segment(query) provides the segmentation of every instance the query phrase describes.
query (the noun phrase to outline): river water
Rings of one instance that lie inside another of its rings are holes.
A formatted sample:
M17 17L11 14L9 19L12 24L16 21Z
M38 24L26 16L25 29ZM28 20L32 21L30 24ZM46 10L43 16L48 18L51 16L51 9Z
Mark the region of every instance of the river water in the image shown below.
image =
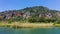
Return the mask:
M51 28L22 28L16 29L12 28L0 27L0 34L60 34L60 28L55 27Z

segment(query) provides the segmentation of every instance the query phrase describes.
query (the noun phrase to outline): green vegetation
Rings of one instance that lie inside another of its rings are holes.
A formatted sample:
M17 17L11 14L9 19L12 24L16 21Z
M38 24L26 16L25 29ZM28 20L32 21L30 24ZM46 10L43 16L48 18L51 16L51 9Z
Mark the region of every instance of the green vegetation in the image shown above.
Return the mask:
M55 23L59 23L59 19L54 18L50 18L38 17L31 17L27 20L31 23L35 23L34 22L40 23L44 22L42 23L52 23L50 22Z
M17 22L18 23L55 23L52 25L59 24L60 24L60 11L56 10L50 10L49 8L41 6L37 6L33 7L29 7L19 10L10 10L2 12L0 12L0 23L4 22L2 23L8 23L9 24Z

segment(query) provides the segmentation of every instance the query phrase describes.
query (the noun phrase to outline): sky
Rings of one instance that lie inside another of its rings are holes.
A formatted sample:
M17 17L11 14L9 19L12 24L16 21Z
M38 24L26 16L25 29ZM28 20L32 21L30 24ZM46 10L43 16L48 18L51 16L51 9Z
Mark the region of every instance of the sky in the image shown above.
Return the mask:
M56 10L60 10L60 0L0 0L0 13L1 11L10 10L15 10L22 9L27 7L38 6L44 6L50 8L48 9Z

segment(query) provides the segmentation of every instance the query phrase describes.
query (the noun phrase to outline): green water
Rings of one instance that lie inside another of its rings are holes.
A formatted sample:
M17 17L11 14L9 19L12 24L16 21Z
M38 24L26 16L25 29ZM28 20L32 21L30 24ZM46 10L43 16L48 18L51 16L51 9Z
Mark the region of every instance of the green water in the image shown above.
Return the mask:
M60 34L60 28L55 28L57 27L51 28L22 28L18 29L8 28L3 27L5 28L0 28L0 34Z

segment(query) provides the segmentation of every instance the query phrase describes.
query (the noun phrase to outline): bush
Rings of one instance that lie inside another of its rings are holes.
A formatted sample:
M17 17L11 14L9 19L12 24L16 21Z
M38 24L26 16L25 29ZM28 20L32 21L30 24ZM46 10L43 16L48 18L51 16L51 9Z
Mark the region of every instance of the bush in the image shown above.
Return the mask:
M37 18L33 17L33 19L31 16L29 19L28 17L28 22L33 23L38 21Z
M57 20L57 24L60 24L60 18L58 19Z
M12 22L12 19L6 19L7 22L10 23Z
M37 22L35 23L40 22L45 22L45 18L43 17L38 18L40 17L31 17L28 19L28 22L33 23Z
M40 17L38 21L39 22L45 22L46 21L44 17Z
M54 18L50 18L45 20L48 22L56 22L58 20Z
M41 22L45 23L56 22L58 20L54 18L50 18L38 17L31 17L28 19L28 22L33 23L37 22L35 23L40 22L41 24Z

